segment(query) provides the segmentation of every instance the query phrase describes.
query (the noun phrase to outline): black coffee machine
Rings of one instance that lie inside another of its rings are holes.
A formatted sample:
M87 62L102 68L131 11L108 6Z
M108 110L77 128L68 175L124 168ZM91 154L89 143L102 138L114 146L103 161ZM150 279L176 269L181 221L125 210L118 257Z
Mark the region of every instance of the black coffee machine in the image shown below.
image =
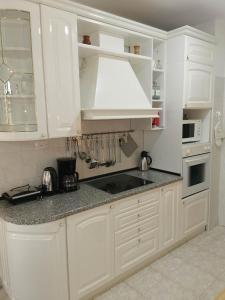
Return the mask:
M59 190L62 192L69 192L74 191L79 189L79 175L76 171L76 159L74 158L60 158L58 159L57 160L58 171L59 185Z

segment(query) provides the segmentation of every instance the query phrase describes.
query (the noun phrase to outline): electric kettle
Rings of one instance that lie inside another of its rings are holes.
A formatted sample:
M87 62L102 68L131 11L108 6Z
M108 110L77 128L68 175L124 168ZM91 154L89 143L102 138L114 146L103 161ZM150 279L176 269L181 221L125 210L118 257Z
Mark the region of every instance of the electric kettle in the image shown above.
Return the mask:
M48 167L44 169L42 177L42 190L44 194L53 194L57 192L58 192L58 177L55 169L51 167Z
M141 158L139 164L139 170L142 171L148 171L150 168L151 162L152 164L152 159L148 152L146 151L142 151L141 154Z

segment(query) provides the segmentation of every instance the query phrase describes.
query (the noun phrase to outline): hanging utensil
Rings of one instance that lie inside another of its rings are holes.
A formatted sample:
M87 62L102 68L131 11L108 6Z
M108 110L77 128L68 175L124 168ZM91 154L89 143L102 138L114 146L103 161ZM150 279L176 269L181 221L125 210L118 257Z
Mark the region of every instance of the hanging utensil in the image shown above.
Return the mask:
M112 141L112 148L113 152L112 161L112 165L113 167L116 163L116 141L115 136L114 134Z
M120 139L120 147L125 155L129 158L135 151L138 147L138 146L134 140L129 133L125 139L123 138Z
M90 139L87 137L85 140L86 152L87 154L85 160L86 163L90 163L91 162L90 147Z

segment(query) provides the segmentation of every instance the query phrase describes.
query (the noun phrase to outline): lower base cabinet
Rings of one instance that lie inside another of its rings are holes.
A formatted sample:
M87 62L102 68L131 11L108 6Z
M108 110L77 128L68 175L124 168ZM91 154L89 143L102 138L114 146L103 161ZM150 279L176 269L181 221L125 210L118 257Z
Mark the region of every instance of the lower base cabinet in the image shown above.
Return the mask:
M190 236L207 226L208 214L209 191L205 191L181 200L181 181L163 187L131 196L114 203L95 208L66 218L55 222L38 225L17 225L0 221L0 271L4 286L9 294L11 300L78 300L92 295L97 289L102 287L113 279L137 266L161 251L175 245L177 241Z
M113 230L110 217L110 209L109 205L104 207L101 207L76 215L67 218L68 253L68 258L70 290L70 300L77 300L98 288L102 286L111 279L113 278L114 259L113 256Z
M202 229L207 225L208 219L209 194L208 190L201 192L191 196L183 199L182 202L182 206L183 232L183 236L185 237L190 235Z
M179 207L179 203L181 200L181 186L179 183L175 183L164 187L161 190L160 214L160 249L164 249L171 246L177 242L178 238L178 233L179 227L178 220L179 210L178 212Z
M66 235L66 229L65 220L61 220L58 222L49 223L45 224L25 226L21 225L15 225L10 223L6 223L6 243L8 254L9 272L11 289L12 293L11 300L69 300L68 291L67 264Z

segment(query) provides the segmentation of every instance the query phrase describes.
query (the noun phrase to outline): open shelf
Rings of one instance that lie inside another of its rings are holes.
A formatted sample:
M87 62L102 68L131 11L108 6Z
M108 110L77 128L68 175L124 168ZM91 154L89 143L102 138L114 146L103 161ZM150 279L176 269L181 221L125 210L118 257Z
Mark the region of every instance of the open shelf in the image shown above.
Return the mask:
M84 34L90 36L91 40L91 44L94 46L101 46L97 43L93 37L96 32L103 32L112 36L116 36L124 40L124 52L132 54L132 48L135 44L140 46L140 54L147 57L152 58L153 56L152 50L153 48L152 44L154 39L146 35L136 32L123 28L104 23L94 20L83 17L78 17L78 40L81 44Z
M18 99L16 98L20 99L24 99L35 98L35 96L33 95L0 95L0 98L7 98L11 99L9 98L13 99L15 98Z
M153 72L160 73L164 73L166 71L163 69L157 69L153 68Z
M132 53L121 52L113 51L96 46L79 43L78 45L79 51L79 56L82 58L84 58L99 54L103 54L123 58L129 59L132 63L136 63L142 61L151 61L151 58L146 56L134 54Z

